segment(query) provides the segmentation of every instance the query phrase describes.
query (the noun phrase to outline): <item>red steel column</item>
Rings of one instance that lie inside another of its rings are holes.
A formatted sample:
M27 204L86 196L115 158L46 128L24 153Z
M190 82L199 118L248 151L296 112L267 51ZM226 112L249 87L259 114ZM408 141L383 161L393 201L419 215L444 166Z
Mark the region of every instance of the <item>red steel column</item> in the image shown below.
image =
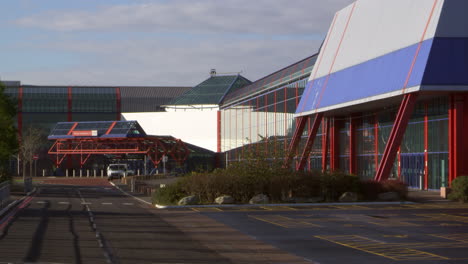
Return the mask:
M290 166L290 163L292 159L293 158L300 140L309 116L301 116L296 118L296 127L287 152L284 164L283 166L287 168L291 167Z
M416 93L404 94L403 100L398 111L393 128L392 129L380 164L374 180L381 181L388 179L391 170L395 159L395 155L397 154L397 150L400 145L407 127L410 118L413 112L418 94Z
M337 119L336 117L335 117L331 119L330 136L330 169L331 171L335 171L339 169L340 164L339 163L339 152L340 140L339 142L340 134L340 130L342 126L342 121Z
M329 118L325 118L323 119L322 134L322 172L324 172L327 170L328 156L328 148L329 130L330 132L329 125Z
M468 172L468 155L463 155L463 151L468 150L468 140L464 134L464 131L467 131L468 127L468 95L450 95L449 122L449 187L455 178Z
M357 172L357 164L356 153L355 148L356 150L356 130L358 121L357 117L353 116L351 116L349 132L349 173L352 174L356 174Z
M378 147L378 140L379 136L378 129L378 116L376 113L374 116L374 148L375 170L377 170L379 162L378 155L379 150Z
M307 160L310 154L319 126L320 128L321 121L322 123L324 113L323 112L315 114L314 120L312 124L311 130L308 136L302 155L298 164L296 168L296 170L303 170ZM302 136L303 127L301 131L302 132L298 135L300 139L301 134ZM304 119L307 121L307 118ZM298 128L295 129L298 130Z

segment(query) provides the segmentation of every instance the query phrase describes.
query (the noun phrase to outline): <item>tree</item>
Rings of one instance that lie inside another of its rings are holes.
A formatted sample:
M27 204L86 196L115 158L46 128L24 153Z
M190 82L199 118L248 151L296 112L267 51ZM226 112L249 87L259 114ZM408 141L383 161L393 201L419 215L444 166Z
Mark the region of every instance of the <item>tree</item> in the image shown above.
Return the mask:
M16 106L12 99L4 93L5 89L4 85L0 80L0 182L11 179L10 173L8 172L9 162L11 156L17 153L18 147L17 131L14 125L14 118L16 114Z
M20 152L20 156L23 163L23 178L26 177L26 165L29 164L29 176L33 176L33 168L32 170L34 159L34 155L37 154L40 148L43 141L43 134L41 130L37 128L29 126L23 134L19 148Z

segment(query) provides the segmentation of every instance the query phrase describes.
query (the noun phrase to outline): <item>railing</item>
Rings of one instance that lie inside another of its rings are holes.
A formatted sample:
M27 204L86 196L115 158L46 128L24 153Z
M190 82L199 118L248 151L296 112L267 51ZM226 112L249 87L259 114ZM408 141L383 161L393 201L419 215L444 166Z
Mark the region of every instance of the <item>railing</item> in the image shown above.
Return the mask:
M0 183L0 208L2 208L9 202L10 198L10 186L9 182L2 182L4 183Z

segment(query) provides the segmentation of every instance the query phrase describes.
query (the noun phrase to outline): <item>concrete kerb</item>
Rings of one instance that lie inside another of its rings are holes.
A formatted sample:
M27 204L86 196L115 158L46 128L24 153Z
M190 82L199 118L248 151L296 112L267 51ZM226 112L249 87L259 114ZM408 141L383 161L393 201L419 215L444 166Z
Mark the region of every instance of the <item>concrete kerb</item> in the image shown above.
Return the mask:
M395 205L418 204L410 201L399 201L397 202L359 202L343 203L339 202L329 203L295 203L273 204L228 204L218 205L214 204L206 205L174 205L168 206L155 204L154 206L158 209L174 209L181 208L179 209L188 208L226 208L239 207L250 208L262 206L263 207L293 206L297 207L314 206L326 206L349 205ZM115 187L123 193L146 204L152 205L153 204L142 199L132 195L122 189L112 182L109 183Z
M130 194L122 189L111 181L110 180L110 184L115 187L119 190L126 195L131 197L137 200L146 204L152 205L153 204L149 202L135 196Z
M36 192L36 188L32 188L34 189L26 194L26 195L19 199L17 199L13 201L0 211L0 219L5 214L15 207L17 205L23 201L26 198L30 196Z
M214 204L208 205L198 205L170 206L160 205L156 204L155 207L159 209L166 209L187 208L225 208L240 207L249 208L262 206L263 207L276 207L280 206L287 207L295 206L293 207L316 206L325 206L348 205L398 205L413 204L417 203L406 201L402 202L367 202L339 203L340 202L333 203L297 203L263 204L226 204L218 205Z

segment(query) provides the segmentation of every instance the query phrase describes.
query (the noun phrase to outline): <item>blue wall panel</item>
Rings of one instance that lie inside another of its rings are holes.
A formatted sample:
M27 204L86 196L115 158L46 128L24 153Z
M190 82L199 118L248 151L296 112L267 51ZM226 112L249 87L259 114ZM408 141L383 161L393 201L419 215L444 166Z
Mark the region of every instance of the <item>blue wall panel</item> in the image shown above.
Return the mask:
M422 83L425 85L468 85L468 38L435 38L434 41L425 74Z
M347 102L361 99L403 89L409 71L418 46L418 44L416 44L351 67L331 74L325 88L327 76L322 77L308 83L297 109L295 113L300 113ZM430 52L433 39L430 39L423 42L409 81L407 88L420 85L421 83Z

